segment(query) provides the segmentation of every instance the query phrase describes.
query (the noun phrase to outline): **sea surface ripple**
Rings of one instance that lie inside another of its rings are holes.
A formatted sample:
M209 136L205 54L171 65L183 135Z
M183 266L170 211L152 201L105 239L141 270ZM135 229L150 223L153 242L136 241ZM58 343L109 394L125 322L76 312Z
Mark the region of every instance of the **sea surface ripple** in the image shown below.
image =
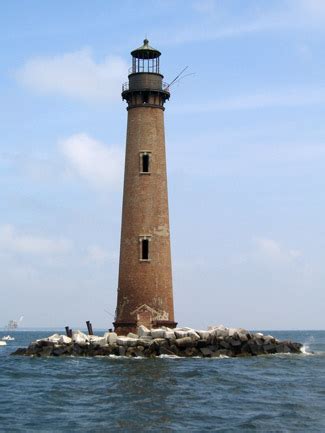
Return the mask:
M5 433L40 432L170 432L178 431L195 432L325 432L325 331L267 331L280 339L290 339L306 344L307 355L272 355L248 358L201 359L171 358L152 359L134 358L28 358L9 355L18 347L26 346L30 341L49 335L48 331L39 332L15 332L15 340L0 348L0 431Z

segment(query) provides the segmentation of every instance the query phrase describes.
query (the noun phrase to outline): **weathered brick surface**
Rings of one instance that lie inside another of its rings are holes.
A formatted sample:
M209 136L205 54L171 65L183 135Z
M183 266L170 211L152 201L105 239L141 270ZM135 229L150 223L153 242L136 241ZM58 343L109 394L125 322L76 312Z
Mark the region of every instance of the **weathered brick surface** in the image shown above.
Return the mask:
M163 109L141 105L129 110L128 117L124 186L120 254L118 293L115 327L118 333L128 332L132 328L132 323L149 325L152 320L174 320L169 223L167 183L164 129L164 114ZM150 262L140 261L140 247L139 238L142 234L151 236L150 247ZM140 174L139 155L141 151L151 151L150 174ZM127 322L131 325L125 326L125 331L119 326L119 322Z

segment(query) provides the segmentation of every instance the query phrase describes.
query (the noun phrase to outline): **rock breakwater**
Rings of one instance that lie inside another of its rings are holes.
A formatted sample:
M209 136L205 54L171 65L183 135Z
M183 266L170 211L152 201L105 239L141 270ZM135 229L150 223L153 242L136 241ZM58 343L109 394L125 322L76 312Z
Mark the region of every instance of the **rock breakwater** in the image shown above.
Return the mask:
M252 356L281 353L302 353L302 344L290 341L280 341L272 336L259 333L253 333L241 328L227 328L221 325L210 327L206 330L195 330L188 327L172 329L164 327L150 330L143 326L139 326L137 334L130 333L126 336L119 336L113 332L108 332L101 336L87 335L80 331L74 331L71 338L64 335L55 334L47 338L34 341L26 348L19 348L12 355L39 356L101 356L154 357L165 355L185 357L233 357Z

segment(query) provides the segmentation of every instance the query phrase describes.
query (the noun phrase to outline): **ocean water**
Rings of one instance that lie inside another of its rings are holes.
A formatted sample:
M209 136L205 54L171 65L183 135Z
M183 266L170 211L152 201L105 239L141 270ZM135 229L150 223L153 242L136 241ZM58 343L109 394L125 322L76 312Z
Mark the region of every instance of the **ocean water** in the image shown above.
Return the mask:
M266 332L282 339L291 339L305 344L307 353L302 355L274 355L246 358L200 359L172 358L149 359L103 358L38 358L14 357L9 354L18 347L26 346L30 341L49 335L48 332L18 332L14 334L16 340L0 348L0 432L20 432L195 432L325 432L325 331L296 331Z

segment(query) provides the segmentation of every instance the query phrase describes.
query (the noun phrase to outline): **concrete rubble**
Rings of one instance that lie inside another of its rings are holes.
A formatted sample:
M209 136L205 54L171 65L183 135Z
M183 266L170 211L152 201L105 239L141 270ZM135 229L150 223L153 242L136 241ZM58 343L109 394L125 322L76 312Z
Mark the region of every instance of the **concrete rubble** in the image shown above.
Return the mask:
M196 330L189 328L178 328L172 329L164 327L150 330L143 326L139 326L137 334L130 333L126 336L119 336L113 332L107 332L102 336L87 335L80 331L74 331L71 338L64 335L54 334L47 338L34 341L26 348L19 348L12 355L39 356L107 356L111 355L133 357L157 357L163 355L186 357L202 357L206 358L223 357L238 357L285 353L302 353L302 344L289 341L280 341L270 335L264 335L260 333L253 333L241 328L228 328L221 326L211 326L206 330Z

